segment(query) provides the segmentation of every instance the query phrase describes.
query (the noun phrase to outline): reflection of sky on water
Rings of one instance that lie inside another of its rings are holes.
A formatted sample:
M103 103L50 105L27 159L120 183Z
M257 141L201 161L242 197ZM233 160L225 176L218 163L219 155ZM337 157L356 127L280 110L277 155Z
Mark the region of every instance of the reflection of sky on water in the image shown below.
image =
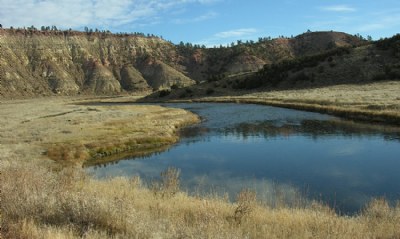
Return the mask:
M135 160L124 160L106 167L95 167L88 170L99 177L116 176L132 176L137 175L148 181L158 177L160 172L171 166L181 169L183 186L189 193L204 192L230 193L232 197L243 188L251 188L256 189L260 197L273 201L274 193L284 194L288 202L300 192L305 192L308 197L321 200L337 206L339 210L350 212L358 209L371 197L385 196L390 199L400 199L400 162L399 131L344 121L329 116L312 113L255 105L213 104L198 104L184 105L180 104L175 106L190 109L206 119L202 124L182 131L183 138L180 143L163 153Z

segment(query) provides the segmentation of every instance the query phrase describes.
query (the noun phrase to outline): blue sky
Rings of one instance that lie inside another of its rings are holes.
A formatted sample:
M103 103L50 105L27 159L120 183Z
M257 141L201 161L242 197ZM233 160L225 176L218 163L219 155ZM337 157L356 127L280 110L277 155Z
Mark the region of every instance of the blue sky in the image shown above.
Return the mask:
M55 25L64 29L71 28L81 30L86 26L90 28L108 29L114 32L143 32L162 36L166 39L176 43L181 41L210 46L221 44L225 45L236 40L256 40L260 37L272 37L298 35L308 30L315 31L331 30L346 32L352 34L358 33L364 36L370 35L375 39L392 36L400 31L400 0L352 0L348 1L286 0L275 1L271 0L249 0L245 1L235 0L0 0L0 22L4 27L43 26Z

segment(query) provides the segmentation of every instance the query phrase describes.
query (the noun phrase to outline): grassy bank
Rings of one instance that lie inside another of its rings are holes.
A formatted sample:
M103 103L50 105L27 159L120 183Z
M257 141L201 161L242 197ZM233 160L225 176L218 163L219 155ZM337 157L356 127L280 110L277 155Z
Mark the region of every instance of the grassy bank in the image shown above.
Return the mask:
M45 159L49 158L64 164L77 164L102 162L115 159L114 155L135 155L162 148L172 144L178 140L177 129L186 125L198 122L198 117L191 113L180 109L167 109L159 106L119 105L112 106L100 105L84 105L75 103L84 101L87 99L46 98L41 99L14 101L4 101L0 106L2 116L0 120L0 158L9 158L13 157L28 160L33 157Z
M67 168L58 173L50 170L37 161L26 163L8 160L2 162L1 186L2 194L2 230L4 238L154 238L398 238L400 234L400 206L392 208L383 200L372 201L358 216L349 217L336 215L332 210L317 203L313 203L308 207L290 208L283 205L275 208L268 207L259 202L253 192L244 190L239 194L235 203L231 203L222 198L210 197L191 197L179 191L179 181L178 172L170 169L163 174L161 181L148 186L142 185L140 178L115 178L103 181L90 178L78 169Z

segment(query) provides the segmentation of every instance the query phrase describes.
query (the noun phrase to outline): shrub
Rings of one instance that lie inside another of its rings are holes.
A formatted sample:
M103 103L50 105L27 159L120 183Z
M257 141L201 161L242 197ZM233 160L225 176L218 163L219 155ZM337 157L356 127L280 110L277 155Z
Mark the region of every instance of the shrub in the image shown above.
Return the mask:
M193 90L189 88L187 88L185 89L186 93L191 94L193 93Z
M160 174L161 180L159 181L154 181L152 184L152 189L155 195L161 195L161 197L170 197L174 195L179 192L180 188L180 170L172 167L170 167L166 170L161 172Z
M175 84L171 86L171 89L174 90L181 88L182 87L178 84Z
M301 73L296 75L293 79L295 82L300 81L300 82L309 81L311 79L306 73L302 72Z
M388 203L385 199L381 198L382 199L377 198L379 199L374 199L364 208L363 212L362 212L365 217L372 220L383 220L388 218L391 213L391 209Z
M187 96L185 92L184 92L180 94L179 97L180 98L186 98Z
M169 90L161 90L159 93L159 97L164 97L170 95L171 91Z
M206 92L207 95L210 95L214 93L216 91L214 89L210 88L208 88Z
M251 213L256 205L256 192L248 189L244 189L238 194L237 199L237 207L235 208L234 215L234 220L239 224L241 224L242 220Z

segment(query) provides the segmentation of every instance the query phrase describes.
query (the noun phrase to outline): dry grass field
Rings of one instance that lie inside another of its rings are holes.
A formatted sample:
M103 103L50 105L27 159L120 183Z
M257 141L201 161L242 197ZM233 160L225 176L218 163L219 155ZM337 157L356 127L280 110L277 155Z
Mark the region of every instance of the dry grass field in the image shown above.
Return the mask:
M360 215L350 217L337 215L334 211L315 202L307 207L291 208L283 205L275 208L268 207L257 201L256 196L253 192L244 190L239 194L235 203L231 203L222 198L208 197L191 197L177 190L179 185L179 179L174 169L166 172L157 187L144 187L139 178L116 178L105 180L95 180L77 169L67 168L59 172L52 171L34 159L28 163L7 160L2 162L1 186L2 194L2 232L4 238L152 238L364 238L398 238L400 234L400 206L392 208L383 200L376 200L370 203Z
M95 179L83 172L81 165L89 161L106 159L110 156L143 151L169 145L177 140L176 128L199 121L195 115L179 109L168 109L156 106L130 106L126 105L110 106L74 104L84 99L44 98L35 100L3 101L0 105L0 171L2 238L183 238L400 238L400 205L392 207L383 199L373 200L359 215L349 216L337 215L333 210L316 202L300 207L279 206L269 207L258 200L254 192L245 190L240 193L233 204L226 199L207 195L192 197L179 190L179 171L170 169L162 173L160 181L150 185L144 185L139 178L117 178L102 180ZM330 87L327 92L311 91L256 93L230 100L273 100L279 102L304 100L321 102L321 98L335 102L335 98L326 96L329 92L338 98L339 92ZM394 105L398 100L395 95L397 84L388 85L386 90ZM350 96L342 92L341 102L353 105ZM359 88L359 93L352 96L359 97L361 102L380 103L363 97ZM390 101L376 96L378 100ZM377 87L376 92L381 93Z

